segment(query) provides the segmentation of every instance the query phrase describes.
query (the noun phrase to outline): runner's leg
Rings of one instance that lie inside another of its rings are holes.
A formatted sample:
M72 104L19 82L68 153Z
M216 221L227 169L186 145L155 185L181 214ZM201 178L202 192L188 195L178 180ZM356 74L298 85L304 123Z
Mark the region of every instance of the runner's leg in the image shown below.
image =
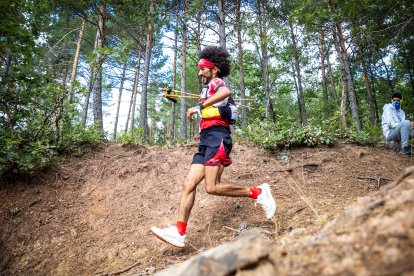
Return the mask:
M203 180L204 176L204 165L200 164L193 164L190 166L190 170L185 180L183 185L181 197L179 209L178 221L181 221L187 223L195 200L196 190L197 185Z
M204 169L205 182L205 186L207 193L215 195L223 196L238 197L248 197L250 193L250 188L236 184L218 182L219 173L221 166L205 166Z
M221 164L217 177L217 182L220 183L221 181L221 177L224 171L224 168L226 168L222 165Z

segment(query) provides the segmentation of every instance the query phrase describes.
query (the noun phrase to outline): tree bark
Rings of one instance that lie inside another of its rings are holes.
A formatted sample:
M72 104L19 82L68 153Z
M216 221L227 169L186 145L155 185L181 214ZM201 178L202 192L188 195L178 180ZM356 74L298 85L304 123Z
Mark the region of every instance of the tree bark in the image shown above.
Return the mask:
M338 101L338 97L336 89L336 84L334 80L331 63L330 62L330 57L329 52L328 50L326 57L327 64L328 68L328 73L329 79L332 89L332 97L337 104Z
M147 143L149 142L148 113L147 115L148 107L148 84L150 65L151 58L151 54L153 42L152 40L153 38L152 34L153 30L153 22L152 22L154 14L154 1L150 0L150 21L147 30L146 43L145 58L144 69L142 86L141 97L140 122L140 126L144 131L144 137Z
M376 104L375 96L372 90L370 82L367 68L365 58L364 50L361 45L358 45L359 54L363 71L363 76L366 89L367 93L367 99L370 109L370 117L371 123L375 125L378 124L379 120L377 111Z
M94 122L103 135L104 133L103 124L102 101L102 74L104 58L100 50L104 47L105 30L104 28L105 26L106 8L104 4L100 4L99 9L99 19L98 26L99 34L97 44L97 60L98 64L97 69L96 79L94 83L93 94L93 98L94 106L93 110L94 116Z
M93 88L96 80L95 69L95 63L93 62L90 66L90 72L88 84L88 89L85 98L83 106L82 123L85 127L86 125L87 119L89 106L90 96L92 93ZM100 33L98 27L95 38L94 49L96 49L98 44L98 38Z
M409 73L410 84L413 98L414 96L414 82L413 71L413 67L411 61L410 55L407 52L407 57L405 59L407 65L408 75Z
M128 130L128 129L132 130L133 128L134 123L129 124L131 123L130 122L135 115L135 112L132 110L135 110L136 96L137 96L139 77L141 61L142 49L141 51L143 36L143 31L141 31L140 38L140 42L137 46L137 61L136 68L134 76L134 81L132 90L131 97L129 104L129 108L127 116L127 118L125 126L125 132L129 131Z
M182 57L181 80L181 90L184 91L186 90L186 57L187 29L187 22L188 4L188 0L184 0L184 14L183 18L182 35ZM181 101L180 117L181 121L180 130L180 137L186 139L187 137L187 124L186 113L187 109L186 104L186 100L184 97Z
M262 71L262 75L264 83L264 89L266 101L266 118L271 121L275 120L275 117L271 101L270 88L268 57L268 46L267 39L268 41L267 28L267 1L263 0L258 0L258 10L260 35L261 59Z
M246 98L245 91L244 71L243 58L242 36L241 33L241 17L240 19L241 11L241 0L236 0L236 22L237 40L238 56L239 74L241 99L243 100ZM242 126L243 128L247 127L247 116L246 107L242 105L241 110Z
M372 69L373 65L374 61L373 63L372 57L370 57L370 61L369 61L367 69L368 73L368 74L372 88L373 93L375 101L375 111L377 115L378 113L378 105L376 101L376 92L377 90L375 86L375 77L373 72L374 70Z
M300 66L299 57L296 40L296 37L294 33L293 26L292 22L289 20L290 35L291 37L294 60L297 82L297 93L298 97L299 109L301 117L301 124L302 126L307 124L307 114L305 105L304 94L302 85L301 81L301 77Z
M219 43L221 47L226 48L226 43L225 24L225 19L224 4L224 0L218 0L218 15L219 33Z
M130 130L132 131L135 125L135 121L136 101L138 93L139 81L140 68L141 62L142 52L141 48L143 44L143 40L144 32L142 31L140 35L137 57L137 61L136 74L135 72L133 91L131 105L132 105L131 110L131 121Z
M337 33L338 40L340 51L340 57L342 61L344 68L345 73L344 77L347 84L348 95L350 104L351 112L355 125L357 133L361 132L361 122L360 120L357 99L354 87L352 76L351 68L350 64L347 50L345 45L345 41L340 23L336 21L335 25Z
M5 67L3 73L3 75L1 83L5 85L6 84L6 80L9 74L9 72L13 58L11 54L12 53L7 53L6 58Z
M327 81L326 77L325 60L325 51L324 47L325 41L325 37L323 31L321 31L320 34L320 46L319 51L320 49L321 68L322 80L322 85L323 97L325 104L326 104L328 100Z
M73 86L76 79L77 70L82 40L85 26L86 21L83 17L79 33L79 35L76 50L73 64L72 69L70 82L70 86L68 98L69 102L72 103L73 99Z
M175 30L174 47L173 68L173 79L172 88L176 90L177 78L177 66L178 46L178 22L179 18L177 13ZM176 104L175 102L171 102L171 132L169 135L171 140L173 141L175 140L175 136L176 112Z
M340 59L341 53L341 51L339 45L336 28L334 24L332 26L332 36L337 55L341 65L341 76L340 78L342 90L341 97L340 109L341 113L341 117L343 125L343 126L346 130L348 128L347 119L346 121L347 105L347 95L346 97L347 89L347 85L345 77L344 79L345 72L344 65L341 58Z
M341 104L340 108L341 112L341 118L343 126L346 129L348 129L348 126L346 118L347 100L347 83L345 79L344 74L342 74L341 77L342 89Z
M122 72L122 74L119 91L118 98L117 109L115 117L114 130L113 134L113 138L115 141L117 134L117 129L119 117L119 113L120 109L121 101L123 90L124 82L126 73L127 63L129 62L125 61Z

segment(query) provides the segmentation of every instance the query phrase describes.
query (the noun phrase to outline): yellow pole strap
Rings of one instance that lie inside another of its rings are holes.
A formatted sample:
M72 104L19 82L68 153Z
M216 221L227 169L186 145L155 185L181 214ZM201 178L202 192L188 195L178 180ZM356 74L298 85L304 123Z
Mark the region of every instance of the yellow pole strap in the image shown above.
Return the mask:
M236 100L236 98L233 100L237 101L235 100L242 101L254 101L254 99L248 99L244 98L246 99L237 98Z
M169 98L167 97L176 98L186 98L199 99L199 97L193 96L186 96L171 94L163 94L162 96Z
M236 105L239 106L244 107L251 110L259 110L245 105L239 104Z
M172 93L171 92L182 94L185 94L199 97L199 95L197 94L186 92L172 89L168 88L160 88L160 90L161 90L168 93L168 92Z
M168 97L166 96L177 97L177 98L181 96L176 94L174 93L183 94L189 95L194 97L192 98L199 98L201 97L197 94L181 91L168 88L158 88L161 90L168 93L168 92L172 92L175 94L166 94L162 95ZM254 99L248 99L234 98L235 101L254 101ZM188 96L182 96L180 97L189 98L191 98Z

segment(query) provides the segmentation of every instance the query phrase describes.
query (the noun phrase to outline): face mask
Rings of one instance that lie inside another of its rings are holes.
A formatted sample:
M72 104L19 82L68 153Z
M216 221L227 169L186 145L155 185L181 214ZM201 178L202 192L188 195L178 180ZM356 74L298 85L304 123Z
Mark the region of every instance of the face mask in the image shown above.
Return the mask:
M401 105L400 101L392 101L392 104L397 111L400 109L400 105Z

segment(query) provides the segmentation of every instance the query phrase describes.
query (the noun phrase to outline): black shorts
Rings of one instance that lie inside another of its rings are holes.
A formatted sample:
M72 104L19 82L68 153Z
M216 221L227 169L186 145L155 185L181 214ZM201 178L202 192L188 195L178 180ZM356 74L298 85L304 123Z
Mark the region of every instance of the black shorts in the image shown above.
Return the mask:
M192 164L202 164L205 166L218 166L222 165L227 166L231 164L232 162L229 156L232 148L232 140L230 135L230 131L226 128L222 127L213 127L202 131L200 134L200 138L199 151L194 155L193 159Z

